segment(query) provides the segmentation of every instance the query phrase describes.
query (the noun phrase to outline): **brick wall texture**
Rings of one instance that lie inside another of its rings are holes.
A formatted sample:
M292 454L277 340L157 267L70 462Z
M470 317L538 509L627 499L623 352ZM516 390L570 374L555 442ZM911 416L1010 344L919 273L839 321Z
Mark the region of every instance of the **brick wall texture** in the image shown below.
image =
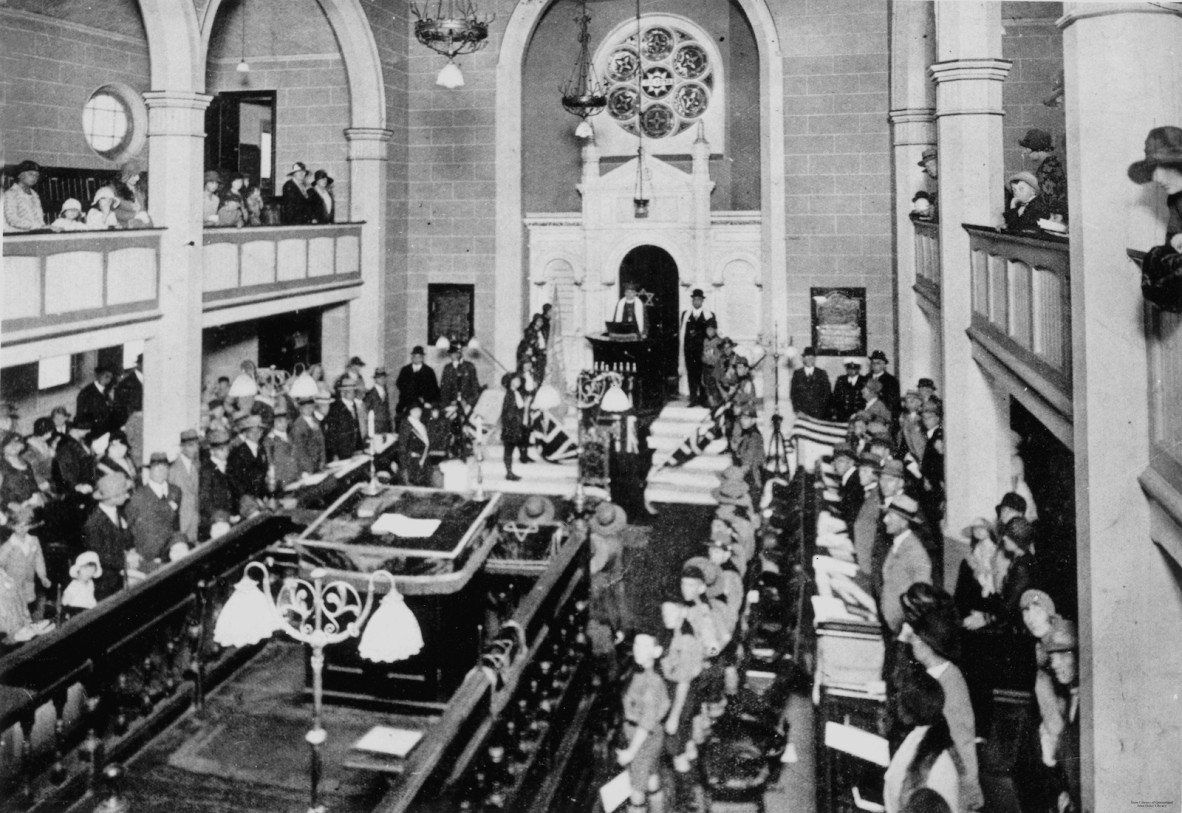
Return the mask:
M1054 22L1062 14L1061 3L1007 3L1003 7L1004 18L1003 57L1014 62L1003 88L1005 154L1006 175L1019 171L1035 169L1036 165L1024 159L1018 142L1030 128L1039 128L1051 133L1061 160L1064 152L1065 114L1063 106L1046 106L1043 101L1049 97L1063 69L1062 34Z

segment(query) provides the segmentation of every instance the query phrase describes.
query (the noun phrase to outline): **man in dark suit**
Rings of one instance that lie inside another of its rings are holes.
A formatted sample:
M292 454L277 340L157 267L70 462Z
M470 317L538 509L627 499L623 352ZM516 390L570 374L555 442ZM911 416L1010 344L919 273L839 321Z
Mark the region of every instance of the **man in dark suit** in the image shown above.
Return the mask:
M827 373L823 370L816 367L816 355L813 347L806 347L802 353L802 359L804 366L793 373L790 386L790 397L793 410L797 413L820 419L828 418L827 413L831 396L831 386Z
M424 363L425 352L422 346L414 346L411 355L411 363L401 368L396 380L399 395L396 412L400 420L411 404L420 403L424 405L439 403L441 394L434 370Z
M835 383L829 407L830 418L835 421L846 422L856 413L862 410L865 404L862 392L868 377L861 374L861 364L857 359L847 358L844 363L846 374L838 379Z
M199 540L208 538L210 528L215 512L223 512L228 516L237 514L237 507L229 478L227 474L230 436L224 428L216 427L209 431L206 438L209 444L209 457L202 461L200 472L199 499Z
M702 405L705 401L702 391L702 354L706 336L706 325L712 321L716 323L715 314L704 307L704 291L695 288L691 295L691 308L682 312L679 321L683 354L687 380L690 406Z
M86 443L86 439L93 427L93 420L88 416L75 418L68 426L67 433L59 442L56 448L52 465L52 476L55 487L59 494L68 495L76 493L89 494L93 489L96 477L95 460Z
M919 500L926 523L931 546L928 551L934 570L935 578L933 583L941 586L943 571L943 549L941 523L943 517L945 493L944 439L942 427L942 405L935 401L929 401L924 405L921 416L927 440L923 457L920 466L922 491Z
M337 383L336 396L331 403L323 424L323 429L326 455L329 462L349 458L364 448L361 428L355 400L357 381L348 377L343 377Z
M141 353L137 358L135 368L128 372L114 387L113 401L124 419L137 412L143 412L143 381L142 377L143 357Z
M297 404L300 413L291 426L290 433L294 450L296 467L300 475L315 473L321 470L325 464L325 438L315 414L316 403L314 398L301 398Z
M127 501L131 486L130 480L122 473L115 472L102 476L95 489L94 497L98 504L91 511L82 530L82 545L84 549L96 552L100 560L102 575L95 579L95 598L100 600L115 594L124 587L124 570L129 565L138 565L138 555L134 553L134 539L122 514L122 507Z
M878 398L890 409L892 416L897 416L901 410L900 397L900 385L898 379L886 370L889 360L885 353L880 350L875 350L870 357L871 374L868 379L878 381L881 386L881 390Z
M394 430L390 401L387 385L387 372L385 367L376 367L373 373L374 385L364 396L364 404L369 414L374 415L374 433L379 434L392 434Z
M111 386L115 373L109 368L101 365L95 368L94 381L79 391L76 400L75 419L88 418L92 423L93 432L97 435L119 428L123 424L116 420L116 410L112 399Z
M833 455L833 468L839 479L838 490L839 497L838 510L841 519L852 529L864 498L865 490L857 476L858 455L848 446L842 445L835 448Z
M146 563L160 560L169 538L179 527L180 506L183 499L181 489L169 482L169 459L163 452L155 452L150 457L148 471L148 481L134 490L125 507L125 515L135 543L135 547Z
M243 496L250 496L261 500L269 495L268 474L271 465L261 441L264 433L262 418L257 415L245 415L236 421L236 428L242 442L234 446L229 453L226 473L231 486L235 508Z
M462 345L452 343L449 349L450 362L443 368L441 379L441 402L444 407L454 405L457 400L462 401L464 412L469 412L474 406L480 394L480 387L476 367L472 362L462 359Z

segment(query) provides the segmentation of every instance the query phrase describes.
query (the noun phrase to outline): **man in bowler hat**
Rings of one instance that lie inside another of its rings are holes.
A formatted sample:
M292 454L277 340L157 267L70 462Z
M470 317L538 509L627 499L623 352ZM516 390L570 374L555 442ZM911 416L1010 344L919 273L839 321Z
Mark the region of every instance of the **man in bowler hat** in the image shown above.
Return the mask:
M400 421L412 404L439 404L441 392L434 370L424 362L425 352L423 346L417 345L411 351L411 363L402 367L396 379L396 384L399 394L396 412Z
M691 295L691 308L682 311L679 322L688 388L690 406L704 405L705 399L702 390L702 353L706 335L706 327L709 322L717 320L714 313L704 307L704 292L700 289L694 289Z
M790 387L790 399L794 412L825 420L832 391L827 372L816 366L816 355L814 347L805 347L802 353L803 367L793 372Z
M897 416L900 410L900 385L898 379L886 370L890 360L882 350L874 350L870 356L870 365L871 369L870 380L878 381L881 386L881 390L878 397L890 410L893 416Z

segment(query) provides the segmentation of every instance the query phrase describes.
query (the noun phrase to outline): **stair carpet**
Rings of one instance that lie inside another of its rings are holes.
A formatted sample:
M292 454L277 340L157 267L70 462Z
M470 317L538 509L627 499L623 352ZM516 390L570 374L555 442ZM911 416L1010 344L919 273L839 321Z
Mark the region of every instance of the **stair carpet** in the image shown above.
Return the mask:
M663 465L682 444L689 437L709 418L710 410L704 407L690 407L682 403L673 402L665 406L650 428L648 447L653 450L653 463L648 476L645 498L647 504L666 503L712 505L717 502L711 492L719 485L718 474L733 463L726 438L720 438L709 443L702 453L679 466L667 468ZM766 442L770 441L772 429L771 412L761 409L758 424ZM791 417L787 416L782 429L787 434L791 424ZM787 464L792 467L791 458Z

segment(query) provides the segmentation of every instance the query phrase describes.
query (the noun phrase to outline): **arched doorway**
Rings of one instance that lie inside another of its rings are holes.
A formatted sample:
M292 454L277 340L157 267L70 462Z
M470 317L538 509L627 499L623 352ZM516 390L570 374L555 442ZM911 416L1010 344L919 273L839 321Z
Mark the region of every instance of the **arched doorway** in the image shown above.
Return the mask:
M660 350L661 374L667 380L672 378L675 389L678 372L678 291L679 275L677 263L671 255L663 249L652 245L641 245L629 251L621 262L619 274L620 294L622 298L624 286L631 283L636 285L640 296L646 301L647 334L658 341Z

